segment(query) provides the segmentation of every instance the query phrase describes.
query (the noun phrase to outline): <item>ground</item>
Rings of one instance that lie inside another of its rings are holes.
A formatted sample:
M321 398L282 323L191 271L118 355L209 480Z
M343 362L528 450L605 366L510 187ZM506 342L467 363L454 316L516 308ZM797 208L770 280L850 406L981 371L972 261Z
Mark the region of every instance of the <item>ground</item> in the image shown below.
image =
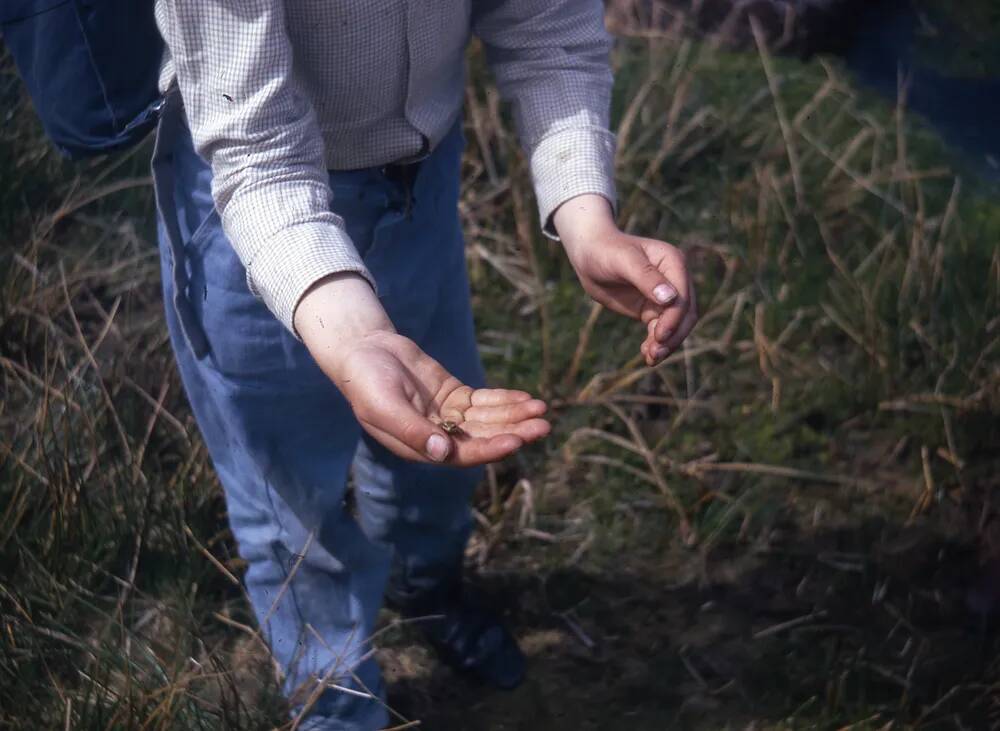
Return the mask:
M468 569L479 589L503 608L529 656L529 681L514 693L497 693L457 677L436 662L414 629L387 613L376 645L389 682L389 703L404 718L431 729L986 728L1000 726L996 617L1000 599L1000 535L995 496L1000 464L1000 209L995 188L967 169L921 119L860 89L834 61L777 59L758 46L737 50L693 39L677 27L651 37L623 39L615 51L620 219L628 230L672 240L686 251L698 285L701 322L684 349L653 370L640 366L636 328L591 306L556 245L539 235L523 159L474 48L461 206L482 352L492 381L539 392L551 402L556 431L544 444L493 468L476 501L477 532L468 550ZM226 527L224 505L173 368L161 314L146 146L120 157L80 163L61 162L44 143L8 63L0 80L0 227L9 243L0 258L0 729L290 729L268 662L238 584L243 567Z

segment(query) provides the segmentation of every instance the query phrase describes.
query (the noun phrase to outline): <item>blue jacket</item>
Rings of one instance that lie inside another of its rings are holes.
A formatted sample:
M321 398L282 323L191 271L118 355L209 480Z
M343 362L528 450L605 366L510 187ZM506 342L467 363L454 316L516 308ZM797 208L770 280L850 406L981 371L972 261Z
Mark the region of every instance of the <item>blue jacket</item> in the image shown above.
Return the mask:
M102 153L130 145L142 138L155 124L158 105L157 83L163 44L153 18L153 0L0 0L0 33L16 63L46 132L63 154L76 157Z

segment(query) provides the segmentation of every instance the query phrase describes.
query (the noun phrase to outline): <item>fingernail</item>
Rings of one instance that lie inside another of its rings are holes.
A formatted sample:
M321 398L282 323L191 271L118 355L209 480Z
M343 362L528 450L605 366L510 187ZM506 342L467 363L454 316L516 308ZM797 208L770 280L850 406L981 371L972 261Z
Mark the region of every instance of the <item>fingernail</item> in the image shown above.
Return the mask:
M441 462L445 460L449 454L450 448L449 440L445 437L439 434L432 434L427 440L426 450L431 459L437 462Z
M655 287L653 291L653 295L657 302L661 304L666 304L674 300L677 296L677 292L671 285L663 283Z
M655 349L654 354L654 359L658 361L663 359L670 353L670 349L665 346L660 346Z

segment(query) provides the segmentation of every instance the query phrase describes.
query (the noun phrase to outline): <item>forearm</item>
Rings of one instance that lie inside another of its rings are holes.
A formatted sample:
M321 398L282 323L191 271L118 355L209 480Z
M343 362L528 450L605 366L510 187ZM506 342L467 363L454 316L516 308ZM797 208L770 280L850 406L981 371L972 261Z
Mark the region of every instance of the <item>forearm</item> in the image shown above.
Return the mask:
M488 60L502 95L511 102L521 142L528 156L542 227L547 236L555 236L552 214L563 203L581 194L597 194L615 202L614 171L615 136L608 130L612 78L608 55L612 43L603 25L603 4L598 0L497 0L483 3L474 14L474 29L485 45Z
M293 72L294 54L284 23L284 0L162 0L156 4L158 22L168 47L196 149L211 165L213 198L227 235L247 271L249 286L284 325L292 330L295 308L305 293L318 281L334 273L351 272L370 278L368 273L339 216L331 212L329 181L324 158L324 146L311 103L300 89Z
M552 215L553 225L565 248L570 248L592 238L600 238L618 231L610 201L602 195L594 194L582 194L566 201L559 206Z

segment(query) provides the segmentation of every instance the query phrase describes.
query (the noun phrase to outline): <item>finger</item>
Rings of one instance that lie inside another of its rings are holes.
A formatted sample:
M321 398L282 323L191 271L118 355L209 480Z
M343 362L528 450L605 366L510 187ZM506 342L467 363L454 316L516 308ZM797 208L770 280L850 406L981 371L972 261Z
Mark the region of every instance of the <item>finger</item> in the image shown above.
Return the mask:
M650 320L647 324L647 335L640 347L640 352L647 366L653 365L654 359L653 355L655 348L659 346L655 341L654 336L654 332L656 324L656 320Z
M469 438L467 441L474 441L478 439L489 439L506 434L511 434L518 437L525 443L529 443L547 436L551 430L551 425L546 419L535 418L514 424L497 424L474 422L466 422L462 424L461 428ZM459 436L456 440L460 447L463 443L463 439Z
M474 406L466 410L463 416L463 421L472 421L484 423L512 424L543 415L547 409L546 403L537 398L508 405L486 406Z
M669 304L677 298L678 291L658 268L655 262L651 260L644 249L637 246L627 250L627 253L619 258L619 274L632 285L646 298L652 302L664 306Z
M689 293L688 291L689 305L684 320L680 323L674 334L667 340L667 345L672 351L680 346L696 324L699 316L697 302L696 292L693 285L689 285Z
M697 312L692 309L688 313L684 320L680 325L675 333L665 345L671 351L675 350L680 347L683 342L694 327L697 322L698 318Z
M678 327L665 344L660 344L655 341L645 343L653 362L649 365L657 365L673 352L678 349L696 324L698 319L697 305L693 303L691 307Z
M650 339L647 345L648 351L653 365L654 365L663 360L672 350L667 343L660 342L654 339Z
M651 342L655 340L655 331L658 324L659 318L651 320L647 323L647 340Z
M643 342L642 347L639 349L642 354L642 358L647 366L651 366L656 365L656 358L653 357L653 351L648 342Z
M650 361L649 365L654 366L658 365L674 351L677 347L670 341L664 343L654 340L649 340L647 345Z
M670 353L670 349L666 343L657 339L656 333L658 322L652 320L647 327L647 337L643 344L643 354L645 355L647 365L653 366L664 359ZM673 331L667 331L668 334Z
M671 307L667 308L657 320L656 326L652 337L658 343L662 345L667 343L670 339L677 331L686 316L689 309L689 301L685 298L678 298Z
M650 240L643 240L642 247L648 259L655 265L657 269L673 286L677 295L669 305L663 308L663 312L657 319L657 326L653 337L661 344L665 344L674 334L684 319L693 302L693 291L684 253L667 243Z
M657 319L663 311L664 307L655 303L654 303L647 299L643 299L643 303L641 306L639 317L640 321L648 325L649 321Z
M449 375L447 384L437 392L433 402L441 419L456 422L461 422L463 412L471 406L473 389Z
M498 461L507 457L515 452L524 445L524 441L514 434L501 434L490 438L483 438L460 440L456 445L455 452L449 463L458 466L471 466L485 464Z
M671 350L666 345L652 344L648 349L649 356L647 364L651 367L658 365L660 363L670 354Z
M649 365L653 367L660 364L665 358L669 356L672 351L667 345L656 345L650 348L650 360Z
M641 350L646 366L654 366L657 360L656 356L657 350L660 346L652 340L647 339L643 344Z
M520 390L502 389L492 389L483 388L474 390L471 396L471 402L472 406L491 406L504 405L531 400L533 397L528 393Z

